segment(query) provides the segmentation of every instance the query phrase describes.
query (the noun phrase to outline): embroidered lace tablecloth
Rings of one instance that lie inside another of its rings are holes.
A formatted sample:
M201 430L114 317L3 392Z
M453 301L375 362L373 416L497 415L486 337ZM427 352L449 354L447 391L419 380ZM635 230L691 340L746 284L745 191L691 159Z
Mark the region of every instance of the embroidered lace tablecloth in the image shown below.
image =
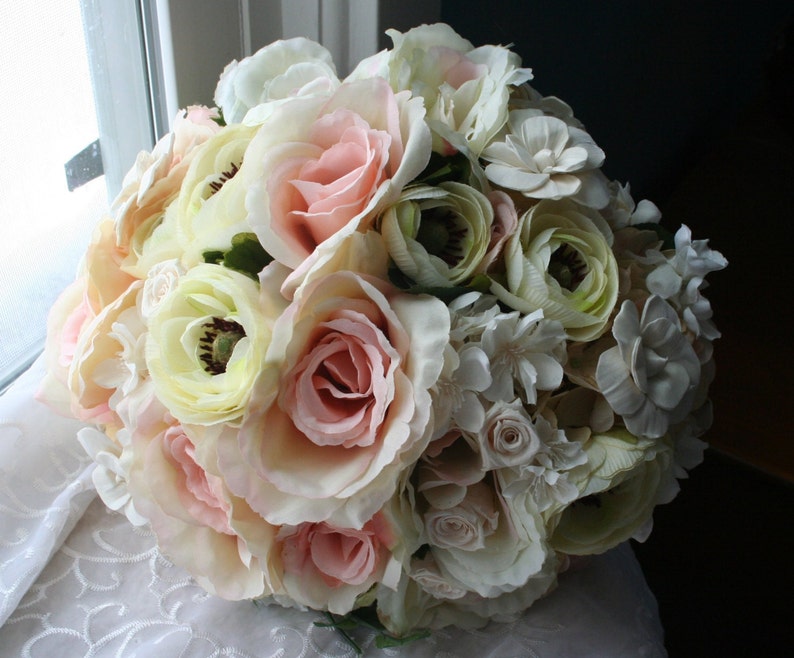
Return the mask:
M188 576L158 552L152 534L129 524L124 516L107 510L95 494L91 479L92 464L74 437L81 424L57 416L32 398L44 369L40 360L0 398L0 656L188 658L224 656L260 658L354 657L354 651L332 630L314 626L321 615L244 602L228 602L207 595ZM373 634L364 630L353 634L367 656L467 657L588 656L666 656L656 602L628 544L593 559L587 566L562 575L558 589L532 607L519 621L511 624L493 624L480 631L443 630L401 649L375 649Z

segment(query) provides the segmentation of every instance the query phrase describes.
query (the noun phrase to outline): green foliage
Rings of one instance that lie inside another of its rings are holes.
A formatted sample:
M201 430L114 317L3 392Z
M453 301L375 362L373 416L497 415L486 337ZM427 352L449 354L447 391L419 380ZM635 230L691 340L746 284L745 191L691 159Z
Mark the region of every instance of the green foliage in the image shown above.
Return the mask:
M209 250L202 253L205 263L219 264L231 269L246 274L258 282L258 275L273 259L264 249L254 233L238 233L232 238L231 247L228 251L216 250Z
M376 631L375 646L379 649L402 646L430 636L430 631L423 630L400 637L388 633L378 618L376 609L374 604L369 606L360 608L343 616L333 615L327 612L324 613L328 622L315 622L315 626L325 628L334 628L353 649L357 655L362 655L363 651L348 632L364 626Z

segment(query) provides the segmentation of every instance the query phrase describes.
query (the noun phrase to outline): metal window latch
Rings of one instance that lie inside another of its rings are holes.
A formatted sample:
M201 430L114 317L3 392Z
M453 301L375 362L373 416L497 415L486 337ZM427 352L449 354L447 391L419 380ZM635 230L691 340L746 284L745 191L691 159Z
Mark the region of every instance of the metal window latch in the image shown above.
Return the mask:
M68 189L70 192L104 174L102 158L99 140L98 138L73 157L64 165L67 184Z

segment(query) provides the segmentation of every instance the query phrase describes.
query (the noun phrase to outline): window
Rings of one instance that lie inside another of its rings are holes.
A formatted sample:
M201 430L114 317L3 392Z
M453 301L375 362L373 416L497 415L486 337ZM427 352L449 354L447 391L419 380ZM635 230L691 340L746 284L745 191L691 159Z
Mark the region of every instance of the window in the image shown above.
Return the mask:
M0 389L33 361L44 345L48 309L74 277L94 226L120 188L122 179L141 149L149 149L166 131L179 108L196 103L211 104L216 81L224 66L281 37L306 36L322 43L332 52L341 76L346 74L359 60L386 46L385 28L407 29L415 24L439 20L440 0L403 0L399 3L371 0L53 0L44 3L6 3L0 29L0 81L8 120L0 136L0 146L8 156L0 167L0 217L6 232L0 246Z

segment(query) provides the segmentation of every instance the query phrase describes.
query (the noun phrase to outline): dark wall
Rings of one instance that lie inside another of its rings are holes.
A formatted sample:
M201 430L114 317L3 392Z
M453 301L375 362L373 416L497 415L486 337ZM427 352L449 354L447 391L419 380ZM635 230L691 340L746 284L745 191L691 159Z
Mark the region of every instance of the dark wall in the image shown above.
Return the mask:
M513 44L526 66L534 69L534 86L545 95L556 95L568 102L607 155L605 171L609 177L631 182L635 198L649 197L662 204L686 172L711 144L734 125L741 111L761 91L763 62L769 57L792 9L790 1L736 2L729 0L576 1L572 0L443 0L442 18L476 46L490 43ZM749 161L737 166L753 166Z

